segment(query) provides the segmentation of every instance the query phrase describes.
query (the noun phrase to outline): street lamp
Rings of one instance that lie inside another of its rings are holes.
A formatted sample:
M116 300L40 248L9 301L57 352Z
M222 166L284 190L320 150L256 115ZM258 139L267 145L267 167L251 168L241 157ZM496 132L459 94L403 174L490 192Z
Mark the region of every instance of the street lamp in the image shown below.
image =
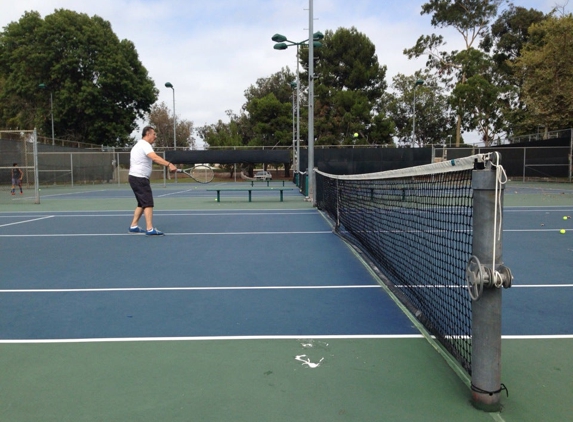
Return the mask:
M295 81L291 81L290 85L292 90L292 112L293 138L292 142L293 154L293 161L295 172L295 182L298 186L298 174L297 172L299 167L298 164L299 159L298 154L296 147L296 139L298 138L296 129L297 127L296 123L298 122L297 115L297 111L299 111L297 107L297 102L295 98L298 88L298 82L296 79Z
M164 87L171 88L173 91L173 140L174 150L176 150L176 122L175 103L175 92L174 87L170 82L166 82Z
M50 101L51 119L52 139L52 144L55 145L54 125L53 106L53 94L51 90L50 91ZM42 89L47 89L47 85L43 83L42 83L37 86Z
M286 36L279 34L275 34L271 39L276 43L273 48L277 50L285 50L289 47L293 46L297 46L297 59L296 100L296 154L297 158L296 165L297 178L300 171L300 96L299 47L305 45L309 45L309 124L308 151L309 186L312 187L312 170L314 166L314 115L313 110L314 106L313 73L313 67L314 57L313 48L322 46L321 41L325 36L320 32L312 33L311 29L308 34L312 34L313 43L308 42L310 38L300 42L295 42L288 40Z
M416 114L415 108L416 106L416 88L424 84L424 80L420 79L418 79L415 83L414 87L413 112L413 127L412 134L413 144L417 143L416 142L415 124Z

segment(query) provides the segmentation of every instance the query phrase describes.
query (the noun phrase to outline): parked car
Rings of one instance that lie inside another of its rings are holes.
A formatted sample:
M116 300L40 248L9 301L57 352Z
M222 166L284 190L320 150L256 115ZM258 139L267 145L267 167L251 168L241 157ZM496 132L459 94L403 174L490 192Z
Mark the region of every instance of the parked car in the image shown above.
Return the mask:
M254 177L255 177L256 180L261 180L265 181L268 180L272 180L272 176L270 172L266 171L258 171L260 172L256 172Z

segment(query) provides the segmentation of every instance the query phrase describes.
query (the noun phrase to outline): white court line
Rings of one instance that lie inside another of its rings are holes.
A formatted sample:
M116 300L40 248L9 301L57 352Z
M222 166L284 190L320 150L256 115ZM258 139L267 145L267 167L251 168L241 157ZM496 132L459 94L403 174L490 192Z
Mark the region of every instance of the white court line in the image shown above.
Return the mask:
M88 191L78 192L74 192L55 194L40 194L40 197L43 198L51 197L64 196L68 196L82 194L98 192L105 192L108 190L103 189L101 190Z
M173 192L163 194L159 195L155 195L153 196L161 197L165 197L179 194L184 193L185 193L196 190L197 189L189 189L185 190L181 190Z
M0 290L0 293L66 293L70 292L74 293L87 292L122 292L145 291L207 291L250 290L294 290L317 289L352 289L375 288L381 288L377 283L372 285L342 285L338 286L334 285L320 286L257 286L227 287L160 287L138 288L95 288L73 289L10 289Z
M502 339L509 340L540 340L563 339L573 339L573 335L568 335L508 335L502 336Z
M458 288L467 289L466 285L403 285L395 285L396 288L405 289L411 288L420 289L453 289ZM512 284L510 288L560 288L564 287L569 288L573 287L573 284L544 284L546 285L536 284L529 285L521 284Z
M46 216L33 219L29 220L22 221L16 222L0 225L0 227L4 227L16 225L21 224L28 223L41 220L52 218L55 217L52 215L48 215L50 216Z
M289 216L310 215L317 215L316 211L311 211L297 212L296 210L276 212L263 211L233 212L221 212L215 211L211 212L205 211L190 212L186 211L179 212L155 211L153 215L162 217L167 216L266 216L285 215ZM126 211L120 214L116 213L112 214L92 213L94 212L89 210L90 214L83 213L81 214L67 214L68 212L62 210L61 214L52 213L50 217L58 218L79 217L119 217L132 216L134 211ZM21 217L23 214L8 214L2 215L0 212L0 218L12 218ZM111 211L102 211L107 213Z
M244 290L298 290L321 289L358 289L381 288L377 283L372 285L331 285L321 286L317 285L309 286L252 286L226 287L222 286L218 287L163 287L105 288L47 289L0 289L0 293L71 293L94 292L127 292L150 291L229 291L233 290L237 291ZM513 285L512 288L572 288L573 284L554 284L552 285ZM396 288L405 288L409 287L420 288L467 288L464 286L407 286L401 285Z
M153 342L176 341L223 341L246 340L294 340L301 341L311 339L321 340L350 339L421 339L424 337L420 334L386 334L382 335L376 334L370 335L279 335L267 336L263 335L259 336L208 336L186 337L138 337L116 338L92 338L48 339L36 339L32 340L26 339L20 339L0 340L0 344L34 344L57 343L95 343L118 342Z
M296 232L238 232L218 233L214 232L200 233L174 233L170 232L165 236L225 236L246 235L250 236L261 235L289 235L312 234L332 234L332 231L300 231ZM144 234L122 233L94 233L90 234L74 233L68 234L36 234L22 235L18 234L10 235L0 235L0 237L22 238L29 237L86 237L119 236L131 236L135 237L140 236L147 236Z
M558 288L565 287L569 288L573 287L573 284L556 284L542 285L536 284L538 285L513 285L510 287L515 288L547 288Z
M418 334L367 334L365 335L292 335L228 336L214 336L160 337L136 337L114 338L79 338L57 339L4 339L0 340L0 344L46 344L69 343L106 343L129 342L156 342L179 341L216 341L259 340L288 340L305 341L309 339L318 340L340 340L385 339L423 339L424 335ZM573 339L573 335L503 335L502 340L546 340L559 339L566 340Z
M555 228L551 229L504 229L503 232L555 232L560 230L560 228Z

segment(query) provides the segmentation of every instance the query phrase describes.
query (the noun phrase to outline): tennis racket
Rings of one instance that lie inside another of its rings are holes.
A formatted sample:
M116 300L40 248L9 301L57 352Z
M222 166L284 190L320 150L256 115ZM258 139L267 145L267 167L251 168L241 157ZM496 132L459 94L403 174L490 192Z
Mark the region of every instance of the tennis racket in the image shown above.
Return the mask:
M178 169L176 173L183 173L187 175L196 181L200 183L208 183L212 181L214 177L214 172L212 168L206 165L197 165L191 168L183 169Z

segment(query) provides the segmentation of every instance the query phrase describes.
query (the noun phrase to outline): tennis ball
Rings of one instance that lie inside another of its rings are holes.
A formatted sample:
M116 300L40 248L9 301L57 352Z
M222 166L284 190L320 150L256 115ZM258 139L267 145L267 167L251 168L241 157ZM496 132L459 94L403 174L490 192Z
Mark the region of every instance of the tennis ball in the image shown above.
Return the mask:
M563 220L567 220L568 218L568 216L563 216Z
M359 136L359 134L358 133L354 133L353 137L354 135L354 138L358 138Z
M566 230L565 229L561 229L560 232L561 234L565 234L566 232Z

